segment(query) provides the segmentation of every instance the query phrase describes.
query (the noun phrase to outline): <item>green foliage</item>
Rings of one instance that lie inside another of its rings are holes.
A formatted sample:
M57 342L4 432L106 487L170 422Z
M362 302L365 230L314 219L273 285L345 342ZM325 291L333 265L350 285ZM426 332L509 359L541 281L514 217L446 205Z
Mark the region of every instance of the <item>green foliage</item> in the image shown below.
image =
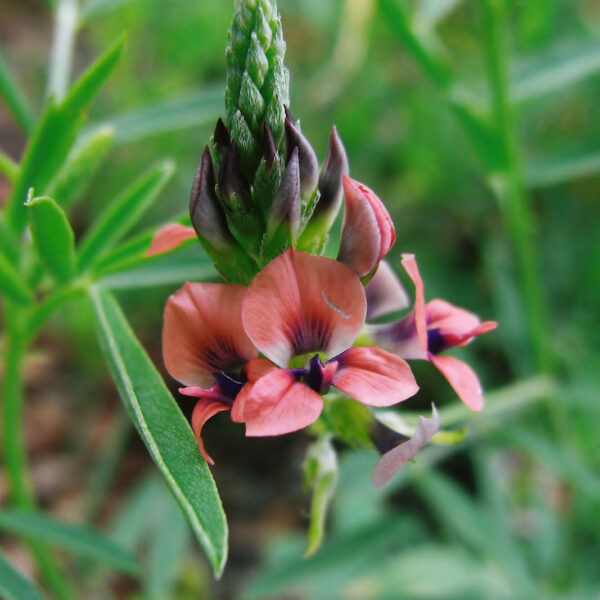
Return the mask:
M189 425L172 398L159 374L135 337L116 302L110 294L94 287L90 292L102 347L116 385L128 411L158 468L166 480L195 534L206 553L217 576L222 573L227 555L227 525L217 490L207 465L200 455L197 444Z
M26 579L6 561L4 557L0 554L0 592L6 600L42 600L42 596L35 586Z
M33 197L26 204L29 209L29 222L34 244L41 262L45 265L49 272L60 282L67 282L75 275L75 261L74 234L64 212L51 197Z
M151 168L125 189L118 196L108 203L102 213L86 235L78 249L78 269L83 272L93 267L97 260L105 256L108 252L139 220L150 207L173 174L175 169L173 162L165 161Z
M30 304L33 299L31 291L23 281L20 275L8 259L2 254L0 254L0 291L10 300L18 304Z
M14 79L7 65L2 51L0 49L0 94L13 114L15 118L21 127L26 133L30 133L34 125L34 118L28 102L25 96Z
M139 566L135 557L99 533L85 526L64 523L43 515L30 512L9 509L0 511L0 529L10 533L59 546L79 557L91 560L120 572L131 574L137 574Z
M16 231L21 231L26 224L27 216L25 202L28 188L34 187L39 194L44 194L49 183L62 166L87 116L88 108L102 85L116 66L121 55L124 42L120 40L100 57L79 79L60 103L56 104L50 99L44 113L35 128L25 151L18 177L13 185L6 209L7 221Z

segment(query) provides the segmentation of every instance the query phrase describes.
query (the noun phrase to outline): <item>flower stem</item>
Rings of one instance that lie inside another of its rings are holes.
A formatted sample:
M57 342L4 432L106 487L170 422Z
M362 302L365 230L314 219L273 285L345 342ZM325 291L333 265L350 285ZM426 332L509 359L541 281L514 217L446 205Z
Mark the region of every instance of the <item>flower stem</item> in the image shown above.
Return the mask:
M4 356L4 378L2 385L4 413L3 424L3 447L8 481L14 505L24 510L35 510L36 506L27 473L27 462L22 424L23 418L22 366L26 348L23 341L22 328L24 316L21 310L7 304L5 312L6 336L6 344ZM75 598L67 581L56 564L52 555L44 545L30 540L29 545L43 577L56 597L62 600L69 600Z
M526 193L521 159L518 149L514 120L509 97L508 76L503 36L504 20L502 3L497 0L484 0L484 29L483 33L488 69L488 76L492 94L493 114L499 144L504 160L504 168L494 188L498 196L508 232L511 239L522 292L535 366L540 372L548 372L551 367L550 349L546 339L547 321L535 242L535 223Z

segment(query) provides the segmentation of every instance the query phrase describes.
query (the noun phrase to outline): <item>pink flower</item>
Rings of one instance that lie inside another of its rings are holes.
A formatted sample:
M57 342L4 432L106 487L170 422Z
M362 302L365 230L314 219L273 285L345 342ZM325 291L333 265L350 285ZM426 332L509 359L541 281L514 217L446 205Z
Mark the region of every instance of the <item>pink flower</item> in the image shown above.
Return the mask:
M245 422L247 436L278 435L302 429L315 421L320 415L323 405L322 396L333 386L353 398L371 406L391 406L414 395L418 388L408 365L403 359L379 348L351 347L364 324L366 305L364 289L358 277L349 269L337 261L291 249L271 261L251 282L242 302L242 321L245 332L259 351L279 368L262 366L266 372L247 386L235 416L237 420Z
M148 257L168 252L176 248L188 240L197 237L194 229L177 223L172 223L162 227L156 232L148 249L144 255Z
M351 269L361 278L370 276L384 256L389 252L395 241L395 230L389 214L384 205L371 189L343 174L343 184L345 196L345 213L342 228L340 248L337 259Z
M405 317L391 324L372 325L368 328L375 340L405 359L422 359L431 361L443 374L459 396L470 409L478 411L483 408L483 395L478 377L467 364L453 357L439 354L452 347L463 346L476 337L497 327L497 323L493 321L481 322L477 316L440 299L435 299L425 304L424 287L414 255L404 254L402 264L415 286L415 300L412 312ZM396 280L396 285L388 278L382 282L376 276L366 288L369 295L369 287L373 285L374 289L371 293L373 300L373 310L381 314L376 308L386 301L386 297L401 284Z
M198 398L192 417L192 426L202 454L208 463L214 463L206 451L201 436L202 427L208 419L219 412L232 409L236 398L248 380L246 364L258 356L258 352L244 331L241 320L242 299L246 290L245 286L230 284L187 283L168 299L165 307L162 337L163 356L167 370L173 377L187 386L180 389L180 393Z

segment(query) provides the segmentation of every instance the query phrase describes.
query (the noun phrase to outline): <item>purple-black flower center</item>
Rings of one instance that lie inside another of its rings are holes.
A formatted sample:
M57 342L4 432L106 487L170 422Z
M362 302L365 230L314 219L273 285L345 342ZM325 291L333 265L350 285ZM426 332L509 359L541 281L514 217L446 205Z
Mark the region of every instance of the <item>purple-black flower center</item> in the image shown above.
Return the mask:
M246 373L240 372L239 373L222 371L220 372L214 373L215 380L222 394L233 401L235 399L242 388L247 381Z
M295 368L291 370L297 380L302 382L318 393L321 394L325 394L328 392L331 385L331 381L326 381L325 376L325 366L320 359L319 355L315 354L310 360L308 368Z
M441 352L446 349L446 342L444 336L439 328L434 328L432 329L428 329L427 333L428 341L428 351L435 355Z

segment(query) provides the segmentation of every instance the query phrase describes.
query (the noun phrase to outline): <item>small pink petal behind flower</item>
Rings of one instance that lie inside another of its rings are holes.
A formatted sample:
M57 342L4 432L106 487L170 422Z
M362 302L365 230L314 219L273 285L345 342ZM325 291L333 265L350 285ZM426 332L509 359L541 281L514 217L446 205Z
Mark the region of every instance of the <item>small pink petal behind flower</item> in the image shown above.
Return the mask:
M351 346L363 326L366 307L364 288L353 272L339 262L328 258L315 256L289 248L287 252L272 260L252 281L243 300L242 311L243 326L249 337L263 354L281 367L286 367L293 356L314 351L323 351L334 355Z
M469 408L475 411L482 411L484 402L480 381L477 376L470 366L458 359L451 356L430 354L430 360L445 377L461 399Z
M395 230L388 212L379 198L367 187L343 174L343 183L346 202L340 247L337 259L345 264L355 272L361 278L370 274L384 256L389 252L395 241Z
M251 359L257 356L258 352L244 331L241 320L241 304L246 287L239 285L227 284L188 283L169 298L165 306L162 337L163 356L167 370L175 379L189 386L210 387L214 381L213 373L230 370L241 366Z
M430 441L433 436L440 428L440 418L435 406L432 406L433 417L427 418L420 416L418 425L412 437L384 454L378 461L372 471L372 483L374 487L381 487L390 481L395 474L411 459L412 459L419 449Z
M150 246L144 255L148 257L168 252L176 248L190 239L197 237L193 228L178 224L169 224L160 228L156 233L153 238Z
M389 264L385 261L381 261L375 274L365 287L365 291L367 300L367 321L377 318L408 307L410 301L407 293Z
M409 366L404 360L397 356L379 348L356 347L346 350L339 358L339 367L333 378L333 385L351 397L365 404L373 406L389 406L400 402L416 394L419 388Z
M292 371L288 369L278 369L263 376L254 384L244 403L244 418L247 436L270 436L284 434L299 430L313 423L320 415L323 405L323 400L319 394L303 383L298 382Z
M192 416L192 427L198 443L200 451L207 463L214 466L214 461L206 451L203 440L201 436L202 429L204 425L211 417L220 412L230 409L230 406L224 404L218 401L206 398L198 401L194 409Z
M415 286L415 299L413 311L416 331L420 346L423 351L427 353L428 343L425 299L424 292L424 286L417 264L414 254L403 254L402 259L402 265L413 282Z

